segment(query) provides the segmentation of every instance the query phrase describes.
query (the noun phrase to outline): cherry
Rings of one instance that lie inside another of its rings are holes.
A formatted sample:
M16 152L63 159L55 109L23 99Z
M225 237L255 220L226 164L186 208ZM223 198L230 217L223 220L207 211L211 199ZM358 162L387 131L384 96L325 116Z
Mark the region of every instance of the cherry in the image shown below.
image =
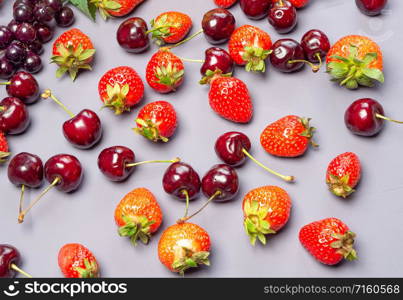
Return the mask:
M211 10L204 14L202 21L202 28L205 36L209 43L214 44L221 44L227 42L235 29L235 17L228 10L221 8L217 8Z
M9 134L19 134L25 131L28 127L30 123L30 119L28 111L25 105L22 101L17 98L13 97L6 97L0 101L0 131Z
M253 157L249 152L251 147L251 143L249 138L244 134L240 132L235 132L234 131L225 133L219 137L216 141L215 146L215 151L218 157L225 163L232 166L238 166L242 165L245 161L247 156L258 165L267 171L281 178L286 181L293 181L295 177L282 175L267 167Z
M27 273L19 268L18 265L20 264L21 258L19 251L14 247L10 245L6 244L0 244L0 278L11 278L15 277L17 271L27 277L32 278L32 276Z
M288 33L294 29L297 23L297 13L296 9L289 1L283 0L277 0L270 9L268 16L268 20L269 22L277 32L283 34Z
M228 74L233 72L234 63L229 53L225 50L221 48L217 47L210 47L205 52L205 59L202 66L200 70L202 76L206 76L208 70L212 72L217 72L215 71L219 70L224 74Z
M221 202L230 200L234 198L238 191L239 187L238 177L236 172L234 168L228 165L224 164L217 164L210 169L204 176L202 179L202 190L205 196L215 201Z
M118 182L123 181L131 175L134 170L135 166L147 163L173 163L179 161L179 158L171 160L153 160L149 161L135 162L135 156L134 152L130 149L126 147L122 146L111 146L113 147L106 148L101 151L98 157L98 167L105 176L112 181Z
M16 71L16 69L17 67L4 56L0 58L0 79L4 79L6 80L10 78Z
M345 113L345 123L348 129L353 133L357 135L364 136L373 136L379 133L382 129L384 125L384 120L389 121L401 124L403 124L403 122L395 120L389 118L384 116L384 110L381 104L377 101L373 99L369 98L362 98L364 99L359 99L352 103L347 109Z
M356 4L360 11L364 14L370 16L374 16L379 15L387 3L387 0L355 0Z
M6 89L9 96L18 98L24 102L24 103L29 104L35 102L39 97L39 88L38 84L36 80L30 73L22 71L18 71L20 72L15 73L8 82L4 82L0 84L7 85Z
M301 40L301 45L304 50L307 60L313 63L319 63L318 70L322 64L322 60L327 54L330 49L330 42L326 34L321 31L316 29L312 29L304 34Z
M273 44L272 48L272 52L269 57L272 65L277 69L283 72L292 72L296 71L300 69L304 66L304 63L312 63L305 61L304 50L298 42L292 39L280 39Z
M269 10L271 4L271 0L240 0L240 6L243 11L247 17L251 19L256 20L264 18L267 14Z
M141 18L137 17L133 17L122 22L117 31L117 40L120 46L127 51L133 53L140 53L145 51L149 47L150 41L149 43L148 30L147 23Z
M78 148L83 149L88 149L94 146L101 139L102 135L102 125L100 120L97 114L91 110L87 109L82 110L76 116L54 96L49 89L42 94L42 98L50 98L63 108L67 112L71 118L63 123L63 132L66 139L73 145Z

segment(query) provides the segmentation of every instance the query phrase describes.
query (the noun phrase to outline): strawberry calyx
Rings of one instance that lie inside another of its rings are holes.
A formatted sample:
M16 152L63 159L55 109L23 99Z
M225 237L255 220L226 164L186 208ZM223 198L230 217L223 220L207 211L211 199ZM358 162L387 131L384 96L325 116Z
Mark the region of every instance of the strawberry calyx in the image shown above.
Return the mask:
M90 0L90 3L95 5L98 9L102 18L105 20L111 16L109 12L112 11L119 11L122 6L121 4L116 1L110 0Z
M266 68L265 60L269 55L272 51L273 50L266 50L260 47L255 47L248 46L244 48L244 51L242 55L242 59L247 62L245 67L246 71L251 72L249 71L260 72L265 72Z
M72 268L79 273L79 277L82 278L97 278L98 276L98 266L96 262L97 261L91 260L90 262L87 258L85 259L84 260L84 268L78 267Z
M104 101L104 106L102 107L106 107L110 108L115 111L116 116L117 115L121 114L126 111L130 111L130 107L126 107L126 96L128 95L130 88L128 84L123 85L122 88L117 82L112 88L112 86L108 84L106 87L107 94L108 98Z
M376 81L383 83L384 81L384 74L380 69L374 68L370 68L370 64L377 59L378 55L376 52L367 53L362 60L358 58L358 47L350 44L350 53L348 57L344 57L337 55L332 55L331 58L339 60L330 62L327 65L327 71L332 77L332 81L335 81L349 89L356 89L360 85L368 87L374 86Z
M225 74L219 69L217 67L215 71L209 70L207 70L205 76L203 76L199 82L199 84L203 84L202 85L211 83L212 79L218 77L231 77L232 75L232 73L225 73Z
M155 76L158 80L155 81L155 82L169 87L174 91L179 81L182 80L184 73L184 69L180 70L170 62L165 66L158 66L155 70Z
M56 63L59 67L56 72L56 77L59 78L68 72L70 76L73 81L76 79L78 72L81 69L91 70L91 66L87 63L91 61L91 60L95 53L96 49L84 49L80 43L75 49L73 45L69 45L66 47L62 44L58 44L57 49L60 55L53 55L51 58L51 63Z
M0 151L0 163L4 163L11 154L10 152Z
M305 137L309 139L310 144L314 147L318 147L319 146L318 144L314 142L313 137L314 133L316 130L316 128L315 127L311 127L309 123L311 119L312 118L300 118L300 120L305 129L300 135Z
M169 22L168 21L168 16L167 14L163 14L163 15L159 17L157 21L154 18L150 23L152 28L148 31L146 32L148 33L152 33L152 39L154 39L156 44L159 46L166 44L164 39L172 35L171 30L171 28L176 28L180 27L180 24L173 24Z
M354 248L353 247L356 234L350 231L348 231L344 234L333 233L335 234L331 235L338 240L336 241L331 243L330 246L334 249L336 249L336 252L341 255L346 259L350 261L357 259L357 254Z
M130 237L131 242L135 247L137 244L137 240L140 240L144 244L148 244L151 236L150 226L156 222L152 221L149 221L146 216L134 217L123 216L122 218L125 222L125 225L119 227L118 232L120 236L125 237Z
M275 234L276 232L271 227L270 223L266 220L269 210L267 207L261 207L258 201L253 200L251 201L246 201L244 205L245 218L244 221L244 227L247 234L249 236L250 242L254 247L257 239L264 245L266 244L266 234Z
M345 198L351 194L356 191L349 185L350 176L351 175L347 174L341 177L331 174L329 174L327 182L329 189L334 195Z
M177 272L181 275L183 276L185 271L189 269L190 268L195 268L199 266L200 265L205 265L209 266L210 262L208 258L210 254L209 252L205 251L194 252L190 249L186 247L181 247L180 252L180 254L173 263L172 265L172 269Z
M160 141L160 140L164 142L168 142L168 138L161 135L160 136L159 127L160 123L155 123L151 120L145 120L138 118L137 120L136 118L136 123L142 127L138 127L133 129L135 132L142 135L148 139L154 142Z

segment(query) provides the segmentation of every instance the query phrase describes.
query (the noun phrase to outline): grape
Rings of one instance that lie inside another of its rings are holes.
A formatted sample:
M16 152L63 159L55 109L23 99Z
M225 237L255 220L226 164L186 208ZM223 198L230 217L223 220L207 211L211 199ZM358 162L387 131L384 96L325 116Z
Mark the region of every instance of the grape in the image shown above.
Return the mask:
M24 45L21 42L17 41L13 41L7 48L5 52L5 56L9 61L15 63L13 64L18 64L24 61L25 57L26 57L26 53Z
M13 11L13 15L15 20L19 22L33 22L34 18L33 11L31 7L27 6L17 6Z
M7 27L11 32L15 35L16 32L20 24L20 23L14 20L14 19L12 20L11 20Z
M20 24L15 34L16 37L19 41L24 42L31 42L35 40L36 38L36 31L32 24L27 23L23 23L21 24Z
M16 0L13 5L13 9L14 9L20 6L27 6L31 8L33 8L33 4L32 1L28 0Z
M60 0L45 0L45 2L47 5L53 9L53 11L57 13L58 12L62 9L63 5L62 1Z
M43 53L43 48L42 43L38 40L36 40L26 45L28 50L29 50L39 55Z
M4 56L0 58L0 79L8 80L15 72L16 70L16 68L13 63L8 60L5 56Z
M4 49L10 44L13 39L13 35L11 31L5 26L0 26L0 50L3 49Z
M40 42L45 43L51 40L53 36L53 32L51 28L48 26L44 24L38 23L37 22L34 26L37 32L37 37Z
M54 16L54 12L52 8L51 7L46 5L44 2L41 2L37 4L34 9L34 13L35 19L39 22L43 23L47 23L52 21Z
M74 13L72 9L70 7L64 6L57 14L56 12L55 18L57 25L61 27L67 27L71 25L74 21Z
M27 56L23 65L23 67L26 71L31 73L35 73L41 70L42 68L42 61L40 57L40 56L35 53L30 51Z

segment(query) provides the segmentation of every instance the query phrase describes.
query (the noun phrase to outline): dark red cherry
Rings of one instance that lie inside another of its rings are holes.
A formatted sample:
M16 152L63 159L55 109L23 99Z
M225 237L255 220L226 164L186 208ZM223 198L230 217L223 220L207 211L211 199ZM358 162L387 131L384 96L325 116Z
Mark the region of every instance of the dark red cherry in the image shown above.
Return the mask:
M124 180L131 175L135 168L126 165L135 163L135 156L134 152L130 149L126 147L122 146L112 146L101 151L98 157L98 167L103 174L109 179L116 182Z
M234 131L225 133L218 138L215 145L215 151L219 158L224 162L229 165L233 166L237 166L242 165L245 161L246 156L244 151L249 151L251 147L251 143L248 137L244 134L240 132L235 132Z
M188 164L181 162L177 162L170 165L165 172L162 180L164 189L167 193L175 196L181 199L186 199L188 194L189 200L194 199L198 195L201 186L201 182L199 176L195 170Z
M14 247L10 245L6 244L0 244L0 278L11 278L15 277L17 272L18 272L22 274L27 277L33 277L19 268L19 266L21 262L21 257L19 251Z
M127 51L133 53L140 53L145 51L149 46L149 39L147 31L148 29L147 23L141 18L137 17L133 17L122 22L117 31L117 40L120 46Z
M233 199L236 195L238 191L239 187L238 177L237 173L234 168L228 165L224 164L219 164L212 167L204 176L202 180L202 190L205 196L209 198L213 198L213 200L218 202L227 201Z
M305 56L304 51L300 44L296 41L292 39L280 39L273 44L272 48L272 52L269 57L273 67L283 72L293 72L301 69L304 65Z
M9 96L16 97L23 101L23 102L27 104L35 102L39 97L39 88L38 84L36 80L30 73L22 71L18 71L20 72L15 73L7 83L2 83L7 85L6 89Z
M228 10L221 8L217 8L211 10L204 14L202 21L202 28L205 36L209 43L214 44L219 44L227 42L235 29L235 18Z
M5 80L9 79L16 71L17 67L4 56L0 58L0 79L4 79Z
M283 0L276 0L272 6L269 11L268 18L269 22L277 32L283 34L288 33L294 29L297 23L297 13L296 9L289 1Z
M233 71L234 63L229 53L225 50L221 48L215 47L210 47L205 52L205 59L203 64L200 70L202 76L206 76L208 71L214 72L220 70L224 74L232 73Z
M313 63L321 63L323 58L326 57L331 45L329 40L326 34L321 31L316 29L312 29L304 34L301 40L301 45L304 50L305 54L307 60Z
M6 48L12 42L13 38L13 33L6 27L8 26L1 25L0 28L0 50L2 50Z
M387 0L355 0L356 4L360 11L364 14L370 16L374 16L379 15L386 5L387 4Z
M30 121L29 113L25 105L22 101L17 98L13 97L6 97L0 101L0 131L9 134L19 134L23 132L29 127Z
M12 19L7 26L7 27L13 34L14 36L18 28L21 23L19 22L14 19Z
M53 185L59 190L67 193L71 192L75 190L80 186L83 176L83 172L81 164L79 160L75 156L67 154L58 154L48 159L44 167L45 177L48 182Z
M271 3L272 0L240 0L240 6L243 11L248 18L255 20L261 19L265 17L268 13Z
M43 180L43 164L41 159L36 155L27 152L23 152L14 156L11 160L8 166L8 177L11 183L17 186L21 186L23 185L32 188L37 188L42 184Z

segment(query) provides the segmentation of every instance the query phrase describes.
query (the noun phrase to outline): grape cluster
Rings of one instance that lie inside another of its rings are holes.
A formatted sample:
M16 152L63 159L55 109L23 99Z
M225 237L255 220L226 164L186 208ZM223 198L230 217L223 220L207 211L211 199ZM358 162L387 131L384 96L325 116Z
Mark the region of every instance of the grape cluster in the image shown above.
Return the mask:
M40 55L43 51L42 45L52 39L55 26L64 27L70 26L74 21L74 14L71 8L63 5L62 0L16 0L13 5L13 18L7 26L0 24L0 79L9 79L20 67L28 72L35 73L41 70L42 66L42 62Z

